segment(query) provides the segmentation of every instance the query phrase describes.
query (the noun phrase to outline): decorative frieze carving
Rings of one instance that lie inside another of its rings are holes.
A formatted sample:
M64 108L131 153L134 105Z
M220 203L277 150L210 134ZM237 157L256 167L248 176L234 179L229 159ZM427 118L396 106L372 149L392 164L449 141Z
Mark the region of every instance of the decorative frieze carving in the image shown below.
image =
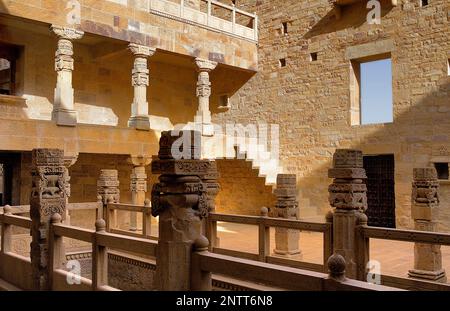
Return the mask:
M31 248L32 277L33 283L34 290L49 290L48 249L48 230L51 217L55 214L65 215L66 211L67 192L66 181L66 170L64 166L64 151L56 149L36 149L32 151L32 168L31 172L32 178L32 189L30 199L30 214L32 221L31 233L32 237Z
M274 191L277 198L277 202L275 208L275 217L295 220L298 219L297 183L296 174L279 174L277 177L277 189ZM284 228L275 228L275 241L276 247L274 251L276 254L283 255L297 255L301 253L299 246L299 236L300 232L296 230Z
M207 184L203 182L204 176L212 174L210 170L215 166L208 160L177 160L166 150L171 150L174 141L173 136L179 138L184 135L196 135L190 131L178 132L163 132L160 141L160 156L152 160L152 173L160 174L159 183L155 184L152 190L152 216L159 216L159 238L158 249L159 255L157 259L158 289L163 290L190 290L190 260L194 242L202 235L203 219L207 217L210 207ZM187 147L191 153L189 157L194 158L195 148Z
M141 130L150 130L150 124L149 111L147 99L147 88L149 85L149 80L148 57L152 57L157 50L146 46L130 43L129 46L129 50L134 54L134 65L132 71L132 85L134 88L134 99L132 105L132 109L131 116L128 122L129 126Z
M196 92L199 102L199 104L196 116L196 123L201 124L202 128L202 135L207 136L211 136L214 134L214 130L213 126L211 122L211 115L209 107L209 99L211 95L211 84L209 76L209 73L217 67L218 63L211 61L203 59L197 58L195 61L199 72Z
M437 224L439 204L439 183L437 177L437 171L433 168L417 168L413 170L412 197L412 217L414 220L416 230L433 232L437 232ZM447 280L445 271L442 267L442 261L441 246L437 245L422 243L415 243L414 269L409 271L409 277L444 282Z
M357 266L356 262L358 259L356 255L355 235L356 227L367 223L367 217L363 214L367 209L367 188L364 181L367 177L363 165L363 155L361 151L356 150L338 149L333 156L333 168L329 169L329 177L334 178L333 182L329 187L329 201L331 206L335 209L333 213L334 247L334 253L340 255L345 259L347 274L350 278L357 278Z
M55 54L55 70L57 73L57 84L55 89L54 104L52 115L52 119L59 125L68 126L75 126L77 123L77 114L74 108L74 91L72 87L72 71L74 70L73 47L72 40L77 40L83 38L84 32L73 28L52 25L51 30L58 38L57 50Z

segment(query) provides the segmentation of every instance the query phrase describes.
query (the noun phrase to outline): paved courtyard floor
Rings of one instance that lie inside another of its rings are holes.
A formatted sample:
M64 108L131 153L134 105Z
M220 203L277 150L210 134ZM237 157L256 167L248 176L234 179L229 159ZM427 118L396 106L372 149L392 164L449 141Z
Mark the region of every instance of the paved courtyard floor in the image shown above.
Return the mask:
M408 270L414 267L414 243L383 240L371 239L370 248L370 259L380 262L381 274L394 276L407 277ZM258 227L249 225L226 223L219 222L218 225L218 235L220 239L220 247L223 248L252 253L258 253ZM323 237L322 233L305 232L300 233L300 248L303 253L299 256L295 256L290 259L319 264L323 264ZM442 246L442 252L443 266L448 273L450 273L450 247ZM271 246L272 252L275 245L275 229L271 228Z

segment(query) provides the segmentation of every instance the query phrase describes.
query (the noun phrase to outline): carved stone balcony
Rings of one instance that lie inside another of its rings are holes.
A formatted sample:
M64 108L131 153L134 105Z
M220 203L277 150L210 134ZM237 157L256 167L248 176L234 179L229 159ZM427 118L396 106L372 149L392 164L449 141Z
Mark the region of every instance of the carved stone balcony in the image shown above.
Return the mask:
M252 14L238 9L234 6L230 6L213 0L198 0L198 7L187 6L186 1L182 0L178 3L167 0L149 0L150 12L157 15L163 16L207 28L254 41L258 41L258 18L256 14ZM247 26L237 23L238 17L243 17L251 22ZM223 10L226 14L213 14L217 10ZM227 19L216 16L219 15L231 16L231 18ZM200 9L205 6L205 13Z

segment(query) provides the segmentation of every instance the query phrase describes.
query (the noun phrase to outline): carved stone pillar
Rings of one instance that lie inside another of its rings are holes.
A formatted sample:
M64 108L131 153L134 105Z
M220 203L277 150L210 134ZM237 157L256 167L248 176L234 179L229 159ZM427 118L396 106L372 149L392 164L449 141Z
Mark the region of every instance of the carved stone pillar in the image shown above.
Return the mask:
M64 151L56 149L36 149L32 151L32 190L30 200L30 213L32 222L31 231L32 240L31 245L31 254L32 274L33 288L36 290L49 290L49 273L52 273L48 269L48 231L50 220L53 214L65 215L66 211L67 188L65 184L66 180L64 162Z
M414 179L412 186L412 217L415 223L415 229L421 231L426 231L435 232L437 228L437 224L439 204L439 182L437 178L437 171L433 168L416 168L413 173ZM437 245L422 243L415 243L414 269L409 271L409 276L412 278L423 279L441 282L446 282L447 279L445 271L442 267L442 261L441 246Z
M344 256L347 266L347 276L354 279L357 277L356 248L355 233L356 227L362 219L365 219L362 214L367 210L367 188L364 181L367 177L363 165L363 156L361 151L355 150L341 150L336 151L333 160L333 168L329 170L329 178L334 178L333 184L329 185L329 201L332 207L335 208L333 221L334 231L334 253Z
M211 94L211 84L209 76L209 73L216 68L218 64L215 62L203 59L197 58L195 61L199 71L197 86L197 95L199 102L197 113L195 119L195 124L201 124L202 134L204 136L213 136L214 132L214 128L211 122L211 113L209 107L209 101Z
M132 205L144 205L146 199L147 187L147 179L146 168L151 162L151 158L142 156L131 156L129 161L134 167L131 175L131 179L130 188L132 196ZM130 230L134 231L138 230L137 219L137 213L130 213Z
M220 191L220 184L217 182L220 176L218 170L216 161L211 161L211 166L209 171L207 175L202 176L202 182L206 185L207 197L207 202L208 208L210 213L215 213L215 200ZM208 235L209 232L213 235L208 237L211 241L209 244L210 249L220 246L220 239L216 236L217 230L217 224L212 224L205 219L204 222L203 234ZM207 228L208 226L216 226L214 227Z
M274 191L277 198L277 202L275 208L276 217L295 220L298 219L298 202L296 198L297 194L297 180L295 174L279 174L277 177L277 189ZM290 256L295 255L299 255L301 252L299 248L299 237L300 232L297 230L282 228L275 228L275 248L274 252L277 254Z
M147 100L147 89L149 85L149 80L148 57L153 56L156 50L149 47L131 43L129 45L129 49L133 54L135 58L134 61L134 66L132 72L132 85L134 88L134 99L132 104L131 115L127 126L142 130L150 130L149 106Z
M69 168L73 166L76 162L78 158L78 154L74 156L65 156L64 158L65 174L66 181L65 179L66 193L67 195L66 200L66 206L68 206L70 195L71 197L71 189L70 180L71 178L69 172ZM64 224L69 225L70 225L70 213L69 209L66 209L66 214L61 216L64 222Z
M51 29L58 37L58 47L55 56L55 70L57 73L57 84L55 89L53 110L51 119L57 123L57 125L68 126L76 126L77 122L77 113L74 108L74 91L72 87L72 73L74 69L73 48L72 40L80 39L84 36L84 32L71 28L63 27L52 25Z
M160 151L158 157L152 161L152 173L160 174L159 183L155 184L152 190L152 215L159 218L159 237L157 263L157 289L167 291L185 291L191 289L191 257L194 242L201 237L202 225L202 220L207 217L209 212L207 188L200 177L207 175L211 170L214 162L207 160L195 160L195 153L202 149L200 145L191 147L191 159L175 160L170 151L174 132L163 132L160 142ZM182 135L200 135L199 132L183 131Z
M109 203L120 203L120 192L119 187L120 183L118 177L118 170L101 170L99 178L97 182L97 192L98 196L101 196L104 207ZM109 216L105 214L105 208L99 212L98 218L107 220Z

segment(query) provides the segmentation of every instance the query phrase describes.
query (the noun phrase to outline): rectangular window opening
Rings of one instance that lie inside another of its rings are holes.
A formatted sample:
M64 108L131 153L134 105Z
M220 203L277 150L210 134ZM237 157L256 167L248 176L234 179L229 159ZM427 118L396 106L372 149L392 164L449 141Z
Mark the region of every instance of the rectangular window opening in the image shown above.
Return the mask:
M375 56L364 60L356 60L352 61L350 82L351 100L351 110L350 108L351 125L360 125L393 123L393 106L392 83L392 64L390 58L380 58Z
M448 180L450 179L449 168L449 163L434 163L437 173L439 181L440 180Z
M289 34L288 33L288 24L287 22L283 22L282 25L282 33L285 35Z
M283 58L279 60L279 65L281 68L286 67L287 63L287 60L284 58Z
M310 54L310 61L313 62L318 60L318 53L316 52L314 52Z
M420 4L421 2L421 7L427 6L429 4L429 0L421 0Z

